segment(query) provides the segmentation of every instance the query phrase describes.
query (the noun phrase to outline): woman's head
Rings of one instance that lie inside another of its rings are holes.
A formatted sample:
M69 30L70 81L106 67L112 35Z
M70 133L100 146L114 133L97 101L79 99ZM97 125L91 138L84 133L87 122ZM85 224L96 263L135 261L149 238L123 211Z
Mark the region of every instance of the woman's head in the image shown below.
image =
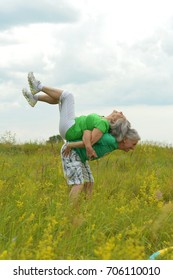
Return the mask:
M119 149L126 151L128 151L135 148L136 145L140 139L140 137L137 131L136 130L131 128L131 126L130 122L126 119L120 118L122 119L118 119L115 123L111 124L110 125L110 132L116 139L118 143Z
M124 118L120 118L114 122L110 123L110 133L115 137L118 142L122 141L125 136L126 135L128 130L131 126L130 122L126 119Z
M119 112L115 110L113 110L113 112L105 118L109 121L110 124L114 124L118 119L126 119L126 118L122 112Z

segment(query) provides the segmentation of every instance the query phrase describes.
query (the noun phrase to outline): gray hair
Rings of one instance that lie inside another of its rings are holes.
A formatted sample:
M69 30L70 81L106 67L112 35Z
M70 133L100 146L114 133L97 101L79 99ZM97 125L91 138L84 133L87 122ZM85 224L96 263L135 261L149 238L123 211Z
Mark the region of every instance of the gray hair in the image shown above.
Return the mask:
M117 120L114 123L110 123L110 133L115 137L118 142L122 141L125 137L130 139L133 140L140 140L140 137L137 131L136 130L131 128L131 125L129 121L125 119L121 118Z
M133 140L139 141L141 139L138 133L135 129L131 128L129 128L125 136L127 138Z

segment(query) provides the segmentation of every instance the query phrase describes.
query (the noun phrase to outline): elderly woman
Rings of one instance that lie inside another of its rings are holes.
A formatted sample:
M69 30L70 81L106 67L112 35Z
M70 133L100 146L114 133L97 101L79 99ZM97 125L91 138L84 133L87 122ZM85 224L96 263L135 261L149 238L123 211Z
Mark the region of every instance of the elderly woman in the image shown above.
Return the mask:
M47 87L42 85L40 81L37 80L32 72L29 72L28 76L28 80L30 88L31 93L27 89L23 89L23 94L26 99L33 108L39 100L50 104L59 104L60 114L60 118L59 131L62 137L63 138L69 141L75 141L83 138L84 144L87 151L87 154L90 158L97 157L97 155L92 146L94 144L100 139L103 134L111 131L111 133L116 133L116 121L119 119L126 119L122 113L115 110L109 115L105 117L100 116L97 114L92 114L85 116L75 117L74 99L73 94L69 92L64 90ZM86 131L88 130L93 132L90 134ZM36 94L42 91L44 94Z
M73 142L64 144L61 150L61 155L64 174L67 180L68 186L72 187L70 191L70 197L72 201L76 201L80 192L84 190L91 194L94 181L90 167L88 162L88 158L84 144L82 140L78 142ZM136 130L129 127L129 121L122 119L117 122L117 138L109 133L105 133L98 142L93 145L93 148L98 156L94 160L98 159L111 152L118 149L127 152L134 149L140 139L140 137Z

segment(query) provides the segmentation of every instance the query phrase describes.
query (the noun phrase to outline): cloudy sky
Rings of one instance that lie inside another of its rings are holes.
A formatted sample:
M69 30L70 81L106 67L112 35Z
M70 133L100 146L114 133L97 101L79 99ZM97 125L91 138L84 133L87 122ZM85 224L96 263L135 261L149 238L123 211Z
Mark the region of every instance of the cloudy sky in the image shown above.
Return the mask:
M68 89L74 93L76 101L76 116L93 112L107 116L114 109L123 111L131 123L133 127L137 129L143 141L152 141L160 143L173 144L173 0L57 0L36 0L32 2L20 0L0 1L0 138L8 131L15 135L17 141L39 141L46 140L51 136L59 133L58 128L59 119L58 106L39 103L33 108L28 105L21 92L22 87L27 87L27 73L32 70L38 78L45 85Z

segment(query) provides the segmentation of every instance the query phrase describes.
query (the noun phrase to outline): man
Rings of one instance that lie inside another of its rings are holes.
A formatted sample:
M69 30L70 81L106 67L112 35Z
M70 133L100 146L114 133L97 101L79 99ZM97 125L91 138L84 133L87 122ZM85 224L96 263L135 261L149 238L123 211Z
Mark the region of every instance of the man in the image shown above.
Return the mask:
M77 201L78 196L84 189L87 193L91 195L94 182L94 179L88 163L88 159L86 151L83 141L78 142L73 142L64 144L61 150L62 166L63 166L64 174L67 180L68 185L72 187L70 193L70 198L73 202ZM98 142L93 145L93 147L98 157L93 159L96 160L113 151L118 149L127 152L134 149L140 138L136 130L128 127L127 132L124 138L119 143L114 136L108 133L105 133ZM120 130L122 125L120 121ZM127 120L127 124L129 127L129 123Z

